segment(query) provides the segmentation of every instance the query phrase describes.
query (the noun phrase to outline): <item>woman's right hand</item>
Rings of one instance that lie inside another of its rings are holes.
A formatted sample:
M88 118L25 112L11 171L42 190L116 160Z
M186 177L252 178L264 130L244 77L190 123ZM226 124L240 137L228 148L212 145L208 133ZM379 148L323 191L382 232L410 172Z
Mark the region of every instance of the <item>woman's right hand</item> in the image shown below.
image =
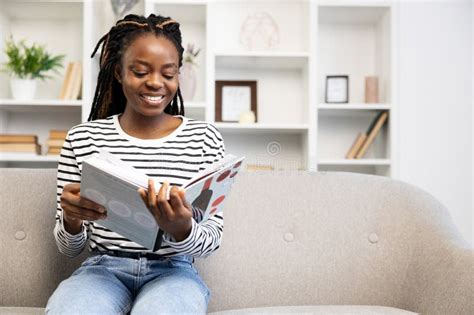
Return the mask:
M63 218L66 231L72 234L78 234L81 230L83 220L92 221L106 218L106 209L102 206L90 200L80 196L80 183L74 183L72 184L68 184L64 186L63 191L60 197L60 204L63 210Z

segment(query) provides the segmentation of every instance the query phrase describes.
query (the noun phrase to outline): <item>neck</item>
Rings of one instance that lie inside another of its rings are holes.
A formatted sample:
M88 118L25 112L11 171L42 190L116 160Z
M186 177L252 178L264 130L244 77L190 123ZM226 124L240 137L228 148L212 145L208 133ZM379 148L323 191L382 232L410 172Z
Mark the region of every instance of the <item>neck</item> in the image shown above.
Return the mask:
M145 116L138 113L126 107L125 112L118 117L121 126L124 131L129 134L136 137L144 139L150 139L160 137L168 132L172 123L173 119L172 115L166 114L164 112L156 116Z

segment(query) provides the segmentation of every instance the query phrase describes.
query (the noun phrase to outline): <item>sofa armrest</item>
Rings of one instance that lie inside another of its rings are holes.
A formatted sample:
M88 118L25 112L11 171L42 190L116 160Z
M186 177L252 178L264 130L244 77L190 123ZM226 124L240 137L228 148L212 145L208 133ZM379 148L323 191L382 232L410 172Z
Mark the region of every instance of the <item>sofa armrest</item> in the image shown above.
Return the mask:
M432 243L414 255L418 258L409 266L405 283L405 298L406 308L424 314L474 314L474 296L473 292L474 268L474 249L468 247L468 245L456 245L444 242L436 245L436 249L429 248Z

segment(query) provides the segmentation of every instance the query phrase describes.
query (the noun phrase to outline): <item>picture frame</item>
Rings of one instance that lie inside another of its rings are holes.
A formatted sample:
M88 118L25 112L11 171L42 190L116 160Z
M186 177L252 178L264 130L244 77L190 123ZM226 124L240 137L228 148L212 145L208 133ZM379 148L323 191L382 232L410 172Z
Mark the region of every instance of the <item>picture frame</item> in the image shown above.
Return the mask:
M253 111L255 115L255 122L257 122L257 81L241 81L215 80L215 122L238 122L241 113Z
M334 104L343 103L349 103L349 75L327 75L326 78L325 102L329 104L336 103Z

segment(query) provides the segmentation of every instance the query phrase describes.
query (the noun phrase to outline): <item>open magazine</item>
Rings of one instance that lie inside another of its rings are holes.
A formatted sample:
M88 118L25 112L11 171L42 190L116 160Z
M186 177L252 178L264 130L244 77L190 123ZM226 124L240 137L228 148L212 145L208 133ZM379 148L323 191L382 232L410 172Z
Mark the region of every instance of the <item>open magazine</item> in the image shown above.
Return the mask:
M84 160L82 168L81 195L105 207L107 211L107 219L94 221L95 222L149 249L155 251L161 247L162 233L153 216L144 203L137 190L140 186L147 191L149 176L127 164L109 152L101 150L99 154ZM195 211L200 211L201 223L222 210L224 202L228 195L231 187L245 157L239 157L229 154L219 161L211 165L186 182L182 187L185 191L186 200L192 205ZM159 191L161 184L155 180L155 191ZM169 199L169 189L167 195Z

